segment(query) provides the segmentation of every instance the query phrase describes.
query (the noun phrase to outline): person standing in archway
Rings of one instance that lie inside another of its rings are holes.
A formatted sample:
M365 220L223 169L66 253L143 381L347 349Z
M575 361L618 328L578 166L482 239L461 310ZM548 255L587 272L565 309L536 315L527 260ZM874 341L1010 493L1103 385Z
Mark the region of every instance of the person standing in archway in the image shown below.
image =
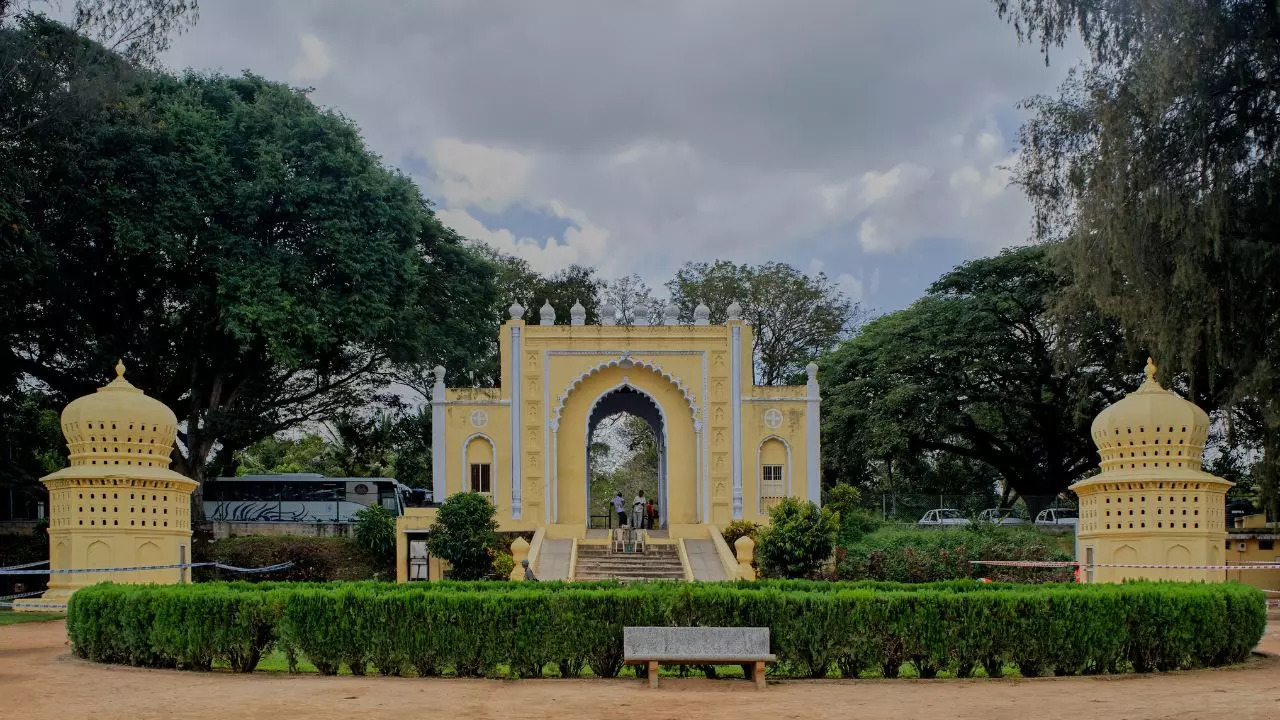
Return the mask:
M622 494L619 490L611 501L611 503L618 519L618 527L622 527L626 525L627 521L624 503L624 499Z
M646 525L648 529L654 529L658 524L658 509L656 503L651 499L649 498L646 509Z
M646 509L647 503L644 491L640 490L633 501L632 507L633 527L638 528L644 528L646 524Z

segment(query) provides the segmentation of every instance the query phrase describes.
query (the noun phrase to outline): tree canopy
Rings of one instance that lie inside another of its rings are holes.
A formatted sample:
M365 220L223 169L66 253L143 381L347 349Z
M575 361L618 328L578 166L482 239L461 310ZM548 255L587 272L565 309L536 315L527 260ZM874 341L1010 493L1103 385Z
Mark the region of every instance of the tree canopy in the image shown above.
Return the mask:
M3 324L8 375L31 377L64 401L99 387L117 358L125 358L131 381L174 408L181 423L176 469L199 480L214 449L242 447L276 431L364 404L401 368L462 364L483 351L485 314L494 294L491 269L438 221L414 184L369 152L351 122L318 108L303 93L258 77L125 71L111 103L90 105L71 122L47 123L30 132L21 146L29 153L5 209L4 243L6 297L14 298ZM5 51L63 37L45 21L2 32ZM23 69L33 73L59 71L39 67L39 56Z
M835 345L858 316L858 308L822 273L807 275L785 263L771 262L756 266L718 260L714 262L687 262L666 285L672 299L680 308L682 322L692 322L694 309L700 301L709 306L711 323L725 323L728 306L736 300L743 309L743 317L754 329L754 361L755 381L762 386L804 382L804 366Z
M1074 289L1065 299L1083 298L1119 320L1133 343L1150 348L1165 378L1184 377L1191 397L1209 411L1224 409L1233 429L1265 452L1264 470L1273 489L1280 474L1280 343L1280 296L1273 290L1280 270L1280 203L1280 6L1268 0L1159 2L996 0L996 9L1013 23L1021 38L1038 41L1047 55L1074 33L1082 38L1091 55L1054 96L1038 97L1027 103L1033 115L1023 130L1017 179L1033 203L1039 240L1055 243L1055 253L1074 275Z
M1125 387L1115 380L1123 345L1119 333L1101 319L1084 317L1069 336L1049 320L1049 296L1065 283L1039 247L1027 247L963 264L934 283L926 295L907 309L877 318L824 359L824 459L832 479L866 485L874 462L896 463L901 470L932 456L932 463L959 461L985 478L988 489L1001 479L1035 511L1096 466L1096 451L1088 431L1095 414L1122 395ZM1069 350L1074 360L1068 365L1059 360Z

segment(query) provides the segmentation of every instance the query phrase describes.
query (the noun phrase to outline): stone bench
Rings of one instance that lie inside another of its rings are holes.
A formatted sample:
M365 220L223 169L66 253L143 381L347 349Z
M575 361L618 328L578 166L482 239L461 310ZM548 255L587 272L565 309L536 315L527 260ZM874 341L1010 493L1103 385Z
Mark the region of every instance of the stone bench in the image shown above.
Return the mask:
M739 664L747 670L759 689L765 686L765 663L775 661L777 657L769 652L770 636L768 627L624 627L624 662L628 664L647 664L650 687L658 687L658 668L660 664L702 665Z

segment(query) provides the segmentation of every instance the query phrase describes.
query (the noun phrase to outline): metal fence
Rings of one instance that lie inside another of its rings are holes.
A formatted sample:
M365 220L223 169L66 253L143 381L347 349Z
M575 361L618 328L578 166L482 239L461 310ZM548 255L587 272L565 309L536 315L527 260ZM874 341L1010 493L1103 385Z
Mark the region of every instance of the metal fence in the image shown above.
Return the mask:
M954 509L963 516L971 519L978 517L984 510L998 508L1000 498L990 495L933 495L884 493L880 497L876 509L883 520L890 522L915 523L931 510L940 509ZM1056 496L1030 498L1032 507L1040 509L1061 507L1075 509L1075 504L1067 502ZM1011 506L1012 515L1027 521L1035 521L1028 511L1027 498L1016 498Z

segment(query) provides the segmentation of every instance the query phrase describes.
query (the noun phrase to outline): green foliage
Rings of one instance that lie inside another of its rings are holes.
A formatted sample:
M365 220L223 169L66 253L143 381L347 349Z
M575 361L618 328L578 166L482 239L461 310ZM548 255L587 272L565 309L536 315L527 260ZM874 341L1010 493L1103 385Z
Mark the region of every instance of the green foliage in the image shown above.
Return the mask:
M754 331L753 364L756 384L773 385L804 382L806 365L834 346L858 315L858 308L822 273L806 274L785 263L771 262L756 266L718 260L713 263L687 262L666 285L673 301L681 308L681 322L692 323L695 306L702 301L709 306L711 323L724 323L730 303L737 301L743 310L743 317Z
M221 539L208 544L196 544L196 562L213 561L240 567L263 567L286 561L293 561L294 565L288 569L272 573L268 576L248 575L246 579L257 581L305 581L362 580L394 577L394 568L390 557L376 555L354 539L339 537L269 536L244 536ZM197 577L218 577L218 570L196 569Z
M876 319L823 360L823 459L829 472L850 483L877 484L896 492L947 494L989 493L998 477L1022 497L1032 515L1096 465L1098 456L1089 431L1095 414L1122 395L1126 388L1109 380L1122 355L1121 335L1109 323L1084 312L1068 328L1051 324L1047 299L1068 282L1050 263L1041 247L1026 247L963 264L936 281L926 296L906 309ZM957 476L967 479L963 488L950 485Z
M829 508L841 517L860 508L862 501L862 492L856 487L847 483L838 483L826 491L824 506Z
M1039 41L1046 55L1069 38L1082 40L1090 58L1053 94L1028 101L1031 117L1022 130L1015 179L1032 201L1037 239L1054 243L1056 258L1074 274L1073 292L1062 303L1067 310L1077 303L1093 304L1121 322L1132 344L1148 349L1160 366L1162 380L1179 388L1208 411L1227 410L1232 432L1228 442L1262 458L1261 493L1273 510L1280 495L1280 349L1271 341L1280 331L1280 296L1275 291L1280 249L1274 241L1280 210L1274 199L1280 188L1280 116L1275 110L1280 54L1276 52L1280 21L1275 2L1120 2L1097 0L996 0L997 11L1011 21L1022 39Z
M861 508L854 507L843 511L839 514L839 530L838 541L840 545L846 546L859 540L866 535L881 529L885 525L878 513Z
M499 552L493 555L492 570L492 577L497 580L507 580L515 566L514 559L510 553L503 552Z
M440 507L427 542L430 553L450 563L449 577L458 580L473 580L488 577L492 571L492 552L498 543L494 507L484 495L472 492L453 494Z
M577 676L585 666L600 678L616 676L622 663L623 626L769 626L778 676L825 677L834 671L851 678L869 670L893 677L906 662L925 678L942 671L965 676L981 665L998 675L1006 664L1015 664L1024 676L1166 670L1223 665L1243 661L1262 636L1266 621L1265 596L1257 589L1237 584L1013 585L958 582L906 587L892 584L767 581L755 583L431 583L427 584L353 583L324 585L221 583L162 586L97 585L77 592L70 601L67 629L74 654L89 660L155 667L207 668L216 660L246 672L273 646L332 675L344 666L356 673L401 674L479 676L505 672L526 677L541 676L544 667L556 666L564 676Z
M1011 560L1070 561L1074 557L1061 543L1063 538L1069 541L1070 536L1054 536L1030 527L1004 526L984 523L954 528L884 528L842 543L837 552L837 574L841 580L871 580L920 583L979 577L1002 581L1029 582L1063 582L1071 579L1071 569L1026 569L971 565L970 560Z
M361 415L342 413L327 425L326 435L308 434L301 437L278 435L265 438L234 454L235 475L309 472L334 477L393 477L411 487L425 487L430 485L430 409L408 412L399 407Z
M793 498L785 498L770 510L770 524L758 532L755 559L765 578L804 578L816 576L832 555L838 528L835 515L827 508L819 509L814 503Z
M0 567L3 567L50 559L49 539L46 527L38 526L31 535L8 535L0 536ZM14 584L22 584L25 591L43 590L47 585L48 575L0 575L0 596L15 593Z
M414 184L368 150L352 122L311 102L304 92L254 76L139 71L98 46L35 23L0 30L0 57L20 56L24 61L0 78L2 128L27 127L25 135L0 140L5 192L0 204L0 296L9 299L0 328L7 351L0 360L0 388L21 372L62 399L83 395L103 383L118 358L125 359L129 380L180 413L181 427L174 469L201 480L212 458L219 473L233 469L232 453L278 431L363 406L394 378L437 363L461 371L488 347L493 269L440 223ZM52 84L52 96L78 89L91 76L98 91L54 103L49 93L27 93L23 87L50 74L68 76ZM68 58L62 47L77 42L79 50Z
M756 541L761 525L747 520L737 520L731 522L722 529L722 535L731 550L734 549L736 541L740 538L746 536Z
M393 557L395 549L395 516L391 511L381 505L370 505L356 512L354 516L354 536L357 542L376 556L387 558Z

